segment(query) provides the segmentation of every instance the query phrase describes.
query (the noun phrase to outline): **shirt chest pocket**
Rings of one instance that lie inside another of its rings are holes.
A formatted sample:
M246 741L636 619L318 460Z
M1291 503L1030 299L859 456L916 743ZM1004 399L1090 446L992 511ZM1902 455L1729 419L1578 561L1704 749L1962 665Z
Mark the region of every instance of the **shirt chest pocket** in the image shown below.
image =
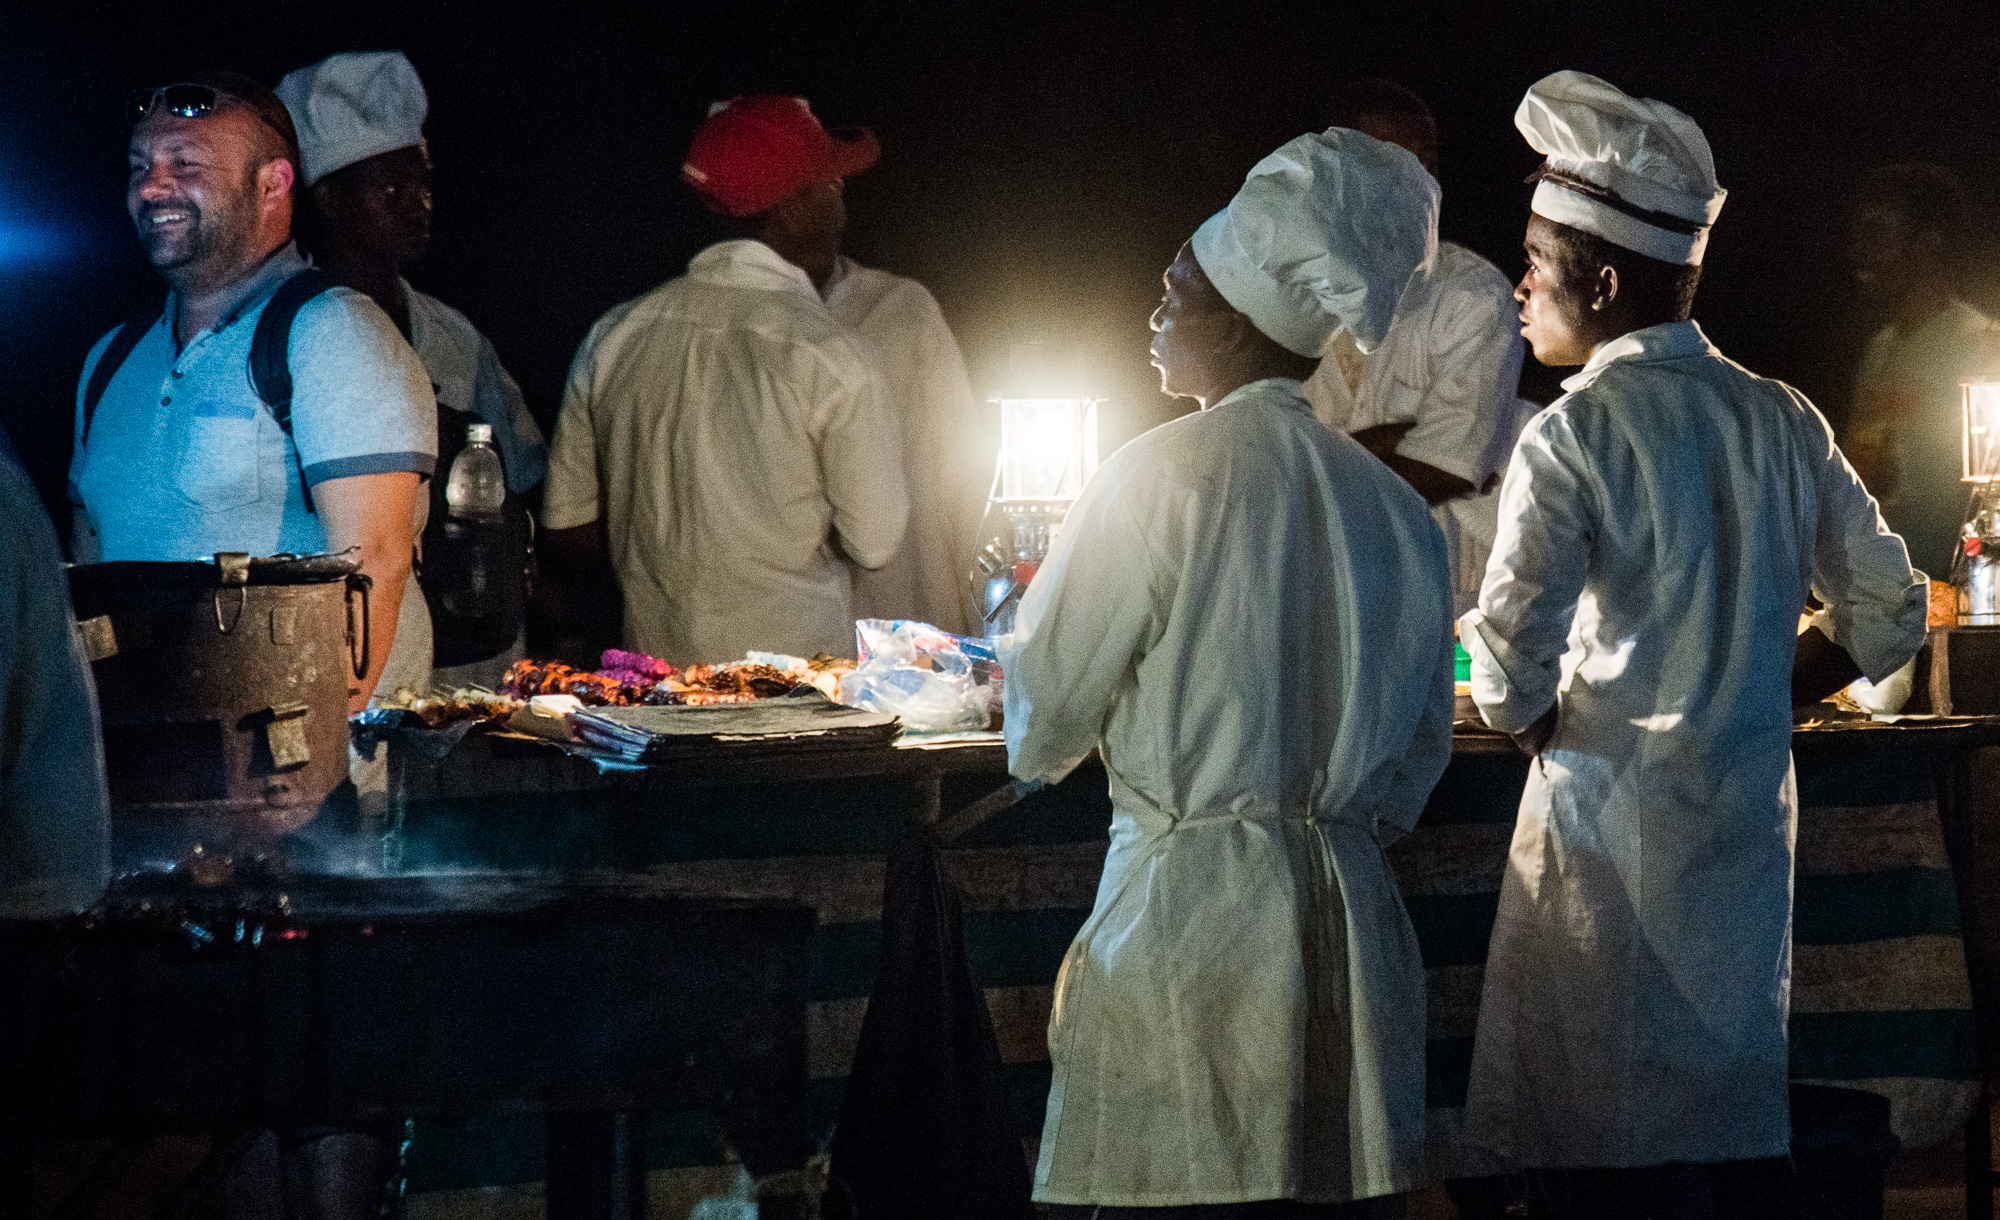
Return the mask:
M264 412L230 403L198 403L181 430L182 440L174 477L176 491L193 506L209 514L237 510L264 499L268 474L264 469Z

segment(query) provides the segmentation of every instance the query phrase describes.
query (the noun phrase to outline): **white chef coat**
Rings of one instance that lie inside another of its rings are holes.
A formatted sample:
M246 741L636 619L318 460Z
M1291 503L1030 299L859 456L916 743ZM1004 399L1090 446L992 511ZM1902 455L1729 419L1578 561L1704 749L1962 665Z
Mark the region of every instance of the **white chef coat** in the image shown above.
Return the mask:
M1423 1172L1425 981L1415 938L1381 847L1413 826L1450 753L1451 653L1442 540L1415 492L1352 441L1317 424L1296 380L1268 379L1241 387L1212 408L1156 428L1119 450L1091 481L1021 603L1015 632L1000 639L1011 771L1022 778L1056 779L1095 746L1109 771L1114 812L1109 853L1093 911L1059 973L1049 1040L1054 1072L1034 1196L1045 1203L1168 1206L1286 1198L1333 1203L1411 1190Z
M1353 433L1382 424L1415 422L1397 448L1398 454L1459 476L1479 490L1502 468L1532 407L1516 397L1524 353L1512 283L1490 262L1456 243L1440 242L1435 268L1415 275L1399 300L1389 334L1374 351L1360 356L1359 385L1351 390L1339 358L1329 354L1304 389L1320 420L1339 432ZM1445 537L1453 579L1455 615L1475 605L1496 526L1498 493L1493 491L1435 505L1431 511ZM1334 342L1351 342L1343 331Z
M1692 321L1645 328L1603 346L1520 438L1503 486L1500 529L1478 608L1462 618L1460 635L1472 657L1472 693L1489 725L1513 733L1556 706L1555 734L1528 776L1486 968L1467 1109L1468 1138L1515 1165L1626 1167L1786 1155L1789 1138L1786 1029L1796 792L1790 760L1790 685L1797 619L1810 589L1827 603L1830 631L1872 681L1884 678L1912 657L1924 635L1927 588L1809 401L1782 383L1757 377L1722 357Z
M756 240L733 240L712 245L692 259L687 274L611 311L593 326L573 364L552 448L543 519L547 529L573 528L604 517L610 557L625 595L625 644L678 665L736 659L753 649L808 656L821 651L854 655L849 565L876 568L893 557L903 535L907 508L899 437L867 344L834 320L807 274Z
M508 488L519 495L542 483L548 468L548 446L515 381L504 369L491 342L458 310L402 281L401 285L410 318L410 342L433 385L439 409L451 411L461 424L477 421L492 425L495 444L502 457ZM439 470L435 477L447 479L449 470Z
M83 910L101 899L108 882L109 807L94 682L75 632L60 548L28 477L10 457L0 455L0 919L54 918Z
M414 288L405 280L400 283L410 318L410 341L432 382L440 412L440 427L461 427L476 420L492 426L494 443L501 456L508 488L519 496L543 482L548 469L548 446L516 382L500 363L494 346L462 312ZM427 687L445 692L470 685L494 689L511 664L525 655L525 627L514 643L484 660L429 669ZM449 479L449 467L436 473L439 480ZM426 517L431 503L428 494L422 499Z
M886 394L902 436L904 474L910 498L909 524L901 548L883 567L854 573L854 618L917 619L962 635L972 627L970 570L993 454L979 452L982 424L960 350L932 295L917 281L863 266L841 255L823 294L835 318L871 341L879 360Z

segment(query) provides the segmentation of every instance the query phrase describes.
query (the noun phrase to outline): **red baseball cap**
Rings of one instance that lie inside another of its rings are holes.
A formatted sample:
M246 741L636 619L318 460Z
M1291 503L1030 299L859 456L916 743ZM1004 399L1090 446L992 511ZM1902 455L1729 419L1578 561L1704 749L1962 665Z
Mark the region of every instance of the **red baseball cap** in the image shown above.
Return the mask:
M771 209L809 186L858 173L875 163L881 150L873 132L858 128L829 133L812 113L806 99L773 95L759 95L715 103L692 138L682 169L682 177L712 207L734 218L754 215Z

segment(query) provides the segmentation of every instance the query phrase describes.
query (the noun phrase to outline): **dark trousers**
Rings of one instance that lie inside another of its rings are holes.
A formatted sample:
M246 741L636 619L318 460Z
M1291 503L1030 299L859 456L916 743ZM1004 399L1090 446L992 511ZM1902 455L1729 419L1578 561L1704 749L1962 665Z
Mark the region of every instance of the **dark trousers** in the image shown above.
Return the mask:
M1046 1210L1051 1220L1398 1220L1406 1214L1406 1196L1392 1195L1342 1204L1308 1204L1290 1200L1274 1200L1245 1203L1152 1208L1132 1207L1049 1205Z

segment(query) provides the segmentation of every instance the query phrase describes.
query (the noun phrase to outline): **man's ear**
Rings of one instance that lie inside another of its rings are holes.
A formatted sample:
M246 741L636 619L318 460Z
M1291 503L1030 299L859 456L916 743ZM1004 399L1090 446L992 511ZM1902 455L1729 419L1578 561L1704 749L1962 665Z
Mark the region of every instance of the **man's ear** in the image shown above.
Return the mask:
M1219 338L1215 346L1215 354L1219 356L1235 356L1245 353L1267 341L1248 316L1234 309L1229 309L1229 326Z
M294 167L289 159L279 158L266 163L259 169L257 178L262 204L268 207L275 201L282 201L288 210L295 178Z
M1610 308L1617 298L1620 286L1616 268L1606 264L1600 268L1592 288L1591 309L1596 312L1602 312Z

